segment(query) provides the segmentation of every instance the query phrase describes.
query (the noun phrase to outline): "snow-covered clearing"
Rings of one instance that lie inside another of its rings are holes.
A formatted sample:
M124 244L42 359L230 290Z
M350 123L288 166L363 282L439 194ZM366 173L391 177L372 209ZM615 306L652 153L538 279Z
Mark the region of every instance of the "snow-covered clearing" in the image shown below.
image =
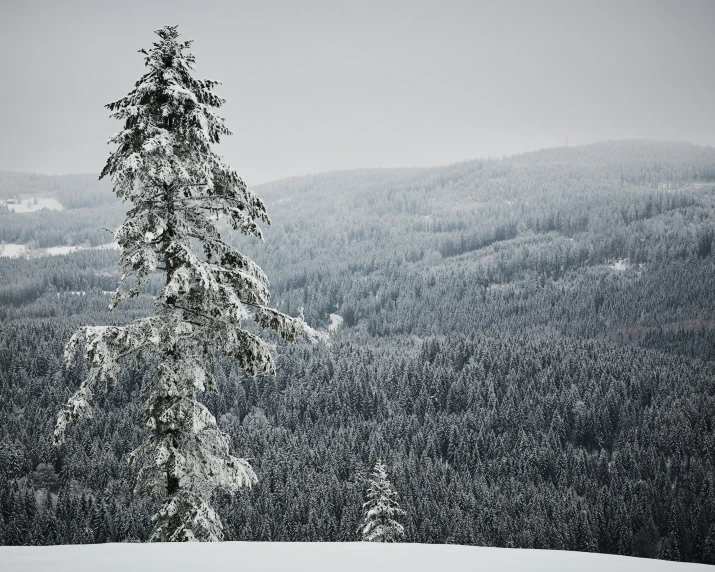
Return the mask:
M343 322L343 317L337 314L332 313L329 314L330 322L328 329L329 332L335 332L338 328Z
M108 243L96 246L94 249L101 250L118 250L119 246L117 242L112 242Z
M26 255L28 250L26 245L20 244L0 244L0 257L11 258L16 258L21 257Z
M619 259L610 265L611 268L615 270L621 271L625 271L629 266L628 260L626 259Z
M608 267L612 270L619 272L624 272L628 270L634 269L637 275L641 275L646 266L646 263L633 264L627 259L618 259L611 263Z
M44 250L45 254L50 256L65 255L80 249L80 247L76 246L57 246L55 247L51 247Z
M253 572L317 572L321 571L360 572L399 572L470 571L509 572L659 572L713 571L711 566L588 553L472 547L445 545L356 543L286 543L264 542L226 542L222 543L180 544L117 544L40 547L0 547L0 568L5 572L85 572L163 571L172 572L206 570L215 572L243 570Z
M34 258L46 256L55 256L66 255L73 252L92 249L97 250L115 250L119 248L117 242L113 242L94 247L78 246L58 246L46 248L29 249L25 244L0 244L0 257L15 258Z
M43 209L56 210L64 210L63 206L57 199L51 198L40 198L33 197L20 199L18 202L11 202L9 201L5 203L9 210L16 213L26 213L35 212Z

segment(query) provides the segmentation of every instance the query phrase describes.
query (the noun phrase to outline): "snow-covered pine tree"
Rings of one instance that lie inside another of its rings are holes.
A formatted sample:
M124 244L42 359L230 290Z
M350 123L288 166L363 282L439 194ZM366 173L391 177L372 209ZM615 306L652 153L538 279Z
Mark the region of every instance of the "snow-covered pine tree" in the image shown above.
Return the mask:
M69 365L81 349L90 372L58 416L54 442L62 443L68 422L90 414L91 395L114 381L124 359L130 356L152 371L142 390L149 437L130 457L140 467L137 489L166 495L155 520L154 541L201 541L222 539L222 523L210 504L212 492L218 488L231 492L256 482L256 475L247 461L229 454L229 439L197 396L200 391L218 389L204 365L220 353L234 358L249 375L276 373L270 345L245 327L252 321L279 334L282 339L293 342L302 331L315 342L320 336L301 319L289 317L267 306L269 300L268 279L252 260L223 241L218 226L220 216L236 231L262 238L258 222L270 223L264 204L210 147L230 132L213 110L225 102L212 91L219 81L193 79L194 59L190 41L180 42L176 25L157 30L160 40L144 53L147 70L127 96L107 105L112 117L124 121L124 128L108 140L118 146L110 156L99 178L110 176L115 194L132 205L114 237L120 248L121 279L109 309L129 297L138 296L150 273L157 271L165 275L163 290L155 299L155 314L124 326L89 326L80 328L66 345L65 358ZM131 287L123 286L132 277Z
M367 502L362 506L366 511L365 520L360 529L363 541L380 542L399 542L404 536L404 528L395 518L406 513L400 507L397 501L398 495L388 479L385 464L378 459L368 484Z

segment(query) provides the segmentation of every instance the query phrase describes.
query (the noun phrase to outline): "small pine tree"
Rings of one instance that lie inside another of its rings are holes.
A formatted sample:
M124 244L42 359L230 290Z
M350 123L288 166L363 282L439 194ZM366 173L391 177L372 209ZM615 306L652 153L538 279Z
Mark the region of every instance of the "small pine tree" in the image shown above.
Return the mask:
M400 542L404 536L404 527L394 519L398 516L404 515L405 511L401 509L397 501L398 495L387 478L386 465L379 459L373 470L369 483L367 496L368 500L363 506L366 511L365 519L360 531L363 541L378 542Z
M217 385L204 366L218 354L233 357L248 374L275 374L271 346L255 334L257 327L244 326L245 321L275 331L284 340L293 342L302 331L314 340L319 337L302 319L289 317L267 306L270 299L267 277L255 262L222 240L219 223L261 239L260 222L270 223L263 202L213 150L221 136L231 134L214 110L225 102L212 91L219 82L192 78L195 58L189 51L191 41L179 42L176 25L157 30L159 39L148 52L142 49L147 69L128 96L107 105L112 117L124 121L124 127L109 140L118 147L110 156L99 178L110 176L115 194L132 205L114 237L120 248L121 281L110 305L110 311L124 299L139 295L151 272L163 273L163 290L155 299L155 314L124 326L85 326L72 335L64 354L69 365L81 349L90 372L58 416L54 443L61 444L69 421L89 414L92 393L116 381L123 358L131 357L152 371L142 391L149 437L130 457L140 468L137 488L165 496L156 517L153 541L201 541L222 539L222 523L211 505L211 496L217 487L230 493L256 482L257 477L248 462L229 454L229 439L208 409L198 399L199 392L217 390ZM135 280L128 290L123 285L130 276Z

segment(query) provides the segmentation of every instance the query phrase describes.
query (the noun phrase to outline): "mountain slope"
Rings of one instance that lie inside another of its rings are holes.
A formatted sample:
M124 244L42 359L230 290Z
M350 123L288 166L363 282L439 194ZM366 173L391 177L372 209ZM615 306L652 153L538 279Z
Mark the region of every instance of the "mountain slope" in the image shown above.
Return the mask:
M232 450L253 460L260 481L251 491L216 500L229 540L352 541L361 518L364 477L378 456L385 459L407 513L403 522L409 541L609 552L655 558L715 563L715 487L713 467L715 388L715 150L690 145L631 141L545 151L494 161L476 161L428 169L364 170L297 178L258 187L273 220L263 243L236 236L232 239L267 270L275 305L295 315L303 308L309 323L332 331L330 346L279 346L277 378L247 378L227 359L211 364L221 395L206 395L206 404L232 438ZM153 311L150 295L163 285L154 279L147 293L107 314L107 292L116 282L116 252L89 248L61 256L0 260L0 544L81 543L147 539L154 499L133 494L134 472L124 461L144 433L137 399L145 373L128 364L117 385L98 401L94 418L73 429L63 450L50 446L54 415L84 374L82 368L63 369L61 348L77 325L125 322ZM125 205L84 206L81 201L63 211L28 213L0 212L0 232L26 234L48 248L82 240L91 246L100 216L119 218ZM43 217L65 227L40 226Z

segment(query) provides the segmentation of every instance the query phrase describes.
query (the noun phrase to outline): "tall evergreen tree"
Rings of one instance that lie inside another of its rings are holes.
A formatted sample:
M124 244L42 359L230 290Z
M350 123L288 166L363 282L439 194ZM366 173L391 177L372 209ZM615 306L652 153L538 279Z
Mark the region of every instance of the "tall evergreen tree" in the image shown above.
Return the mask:
M149 437L130 457L140 466L137 488L166 495L155 520L154 541L221 540L223 527L209 500L217 487L229 492L254 484L257 477L247 461L229 454L229 439L197 396L205 390L216 391L217 385L204 366L218 354L232 356L249 375L276 373L270 345L258 336L250 321L276 332L283 340L292 341L302 332L315 342L319 335L300 318L292 318L267 306L270 297L267 277L252 260L222 240L220 221L245 234L262 238L259 222L270 223L263 202L210 147L230 132L213 110L225 102L212 91L219 82L192 78L195 56L188 51L192 41L179 42L176 25L157 30L160 40L148 51L143 50L147 71L127 96L107 105L112 117L124 121L124 128L109 140L118 147L110 156L99 178L110 176L115 194L132 205L114 237L120 248L121 281L110 305L110 310L129 297L137 296L151 273L158 271L164 274L164 287L155 300L155 314L124 326L88 326L78 329L65 348L68 365L82 349L90 372L59 415L55 433L55 443L62 443L68 422L89 413L93 392L115 381L123 359L130 356L154 372L142 389ZM123 286L133 276L131 287Z
M360 530L363 541L380 542L399 542L404 536L404 527L395 518L401 515L405 515L405 511L401 509L397 501L398 495L388 479L385 464L379 459L374 468L370 479L367 496L368 500L364 503L363 507L366 511L365 520Z

